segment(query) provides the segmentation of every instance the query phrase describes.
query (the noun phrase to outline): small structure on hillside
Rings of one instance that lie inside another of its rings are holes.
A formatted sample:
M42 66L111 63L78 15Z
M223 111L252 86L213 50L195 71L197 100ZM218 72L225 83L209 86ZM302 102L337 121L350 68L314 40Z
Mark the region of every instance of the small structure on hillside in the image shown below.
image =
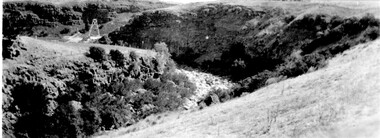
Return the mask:
M101 38L102 36L100 34L99 26L97 20L98 19L93 19L89 32L87 37L83 39L83 42L88 43L94 42L95 41Z
M100 32L99 30L99 26L97 20L98 19L93 19L89 32L88 37L91 39L97 39L101 38ZM92 33L95 33L93 36Z
M65 36L62 38L68 41L66 42L74 42L78 43L79 42L90 43L95 41L101 38L99 27L97 20L98 19L93 19L90 29L88 33L88 35L80 33L78 29L77 28L77 32L74 35L70 36Z

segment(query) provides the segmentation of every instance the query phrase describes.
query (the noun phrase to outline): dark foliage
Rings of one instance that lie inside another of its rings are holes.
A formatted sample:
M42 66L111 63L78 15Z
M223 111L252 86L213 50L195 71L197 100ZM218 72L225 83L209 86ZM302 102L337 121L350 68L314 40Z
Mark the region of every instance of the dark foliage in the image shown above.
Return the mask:
M67 65L64 69L72 69L74 77L70 78L64 78L66 81L57 78L59 68L55 68L55 71L44 72L36 69L14 72L15 78L7 76L7 86L12 88L6 94L7 99L3 108L7 115L4 122L3 128L5 136L14 137L88 137L100 131L115 129L131 125L151 114L180 109L185 99L192 95L195 89L194 84L190 82L186 76L166 71L161 75L150 59L140 57L133 60L125 60L126 64L138 66L139 70L135 71L142 75L135 76L126 68L122 68L112 65L110 66L120 71L110 71L102 69L103 63L93 63L83 62ZM113 53L117 59L120 59L121 53L117 54ZM94 47L96 51L103 51ZM157 74L155 79L153 74Z
M282 9L265 9L262 11L253 11L246 7L242 6L237 6L217 4L210 4L193 10L189 13L178 16L164 11L148 12L134 18L129 25L123 27L116 31L109 34L109 37L113 43L127 43L134 47L145 48L151 49L156 42L165 42L174 60L180 65L198 69L219 75L226 76L235 81L240 82L242 88L236 90L233 95L238 97L242 92L252 91L266 85L266 81L271 78L282 77L295 77L311 70L321 68L326 64L325 60L348 49L356 44L377 38L379 33L376 27L379 26L379 20L375 19L373 15L367 15L361 18L354 17L348 18L344 18L322 14L307 14L300 18L296 18L292 15L287 15ZM268 27L279 22L284 22L285 24L281 26L276 26L276 30L269 30L270 33L261 33ZM297 57L292 57L293 51L300 51Z
M134 60L135 62L139 57L139 56L135 51L131 51L129 54L130 59Z
M370 39L371 40L373 40L377 39L380 35L380 26L375 26L377 27L371 27L366 30L365 29L364 35Z
M106 60L106 53L104 49L100 47L91 46L89 50L89 52L88 57L89 57L95 60L96 61L101 62L105 60Z
M70 32L70 29L69 28L65 28L61 30L60 33L62 34L66 34Z
M125 58L123 52L122 54L119 50L115 50L111 49L109 54L110 54L112 60L115 61L118 66L124 66L124 62Z
M285 17L284 20L286 23L289 23L295 19L295 16L293 15L289 15Z

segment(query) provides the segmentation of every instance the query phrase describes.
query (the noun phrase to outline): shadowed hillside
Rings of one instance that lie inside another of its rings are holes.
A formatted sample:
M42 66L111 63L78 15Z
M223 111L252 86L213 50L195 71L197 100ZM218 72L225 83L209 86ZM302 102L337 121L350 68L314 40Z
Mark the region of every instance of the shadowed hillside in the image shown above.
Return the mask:
M315 3L300 3L293 8L300 8L304 6L312 8L331 8L331 10L339 12L339 14L303 11L303 12L294 13L293 9L287 6L279 7L262 4L254 7L218 3L214 4L193 4L171 7L160 10L146 12L132 19L130 24L126 25L104 37L107 43L149 49L157 42L166 42L173 59L180 65L197 69L214 74L227 77L234 81L239 83L243 86L232 95L237 96L246 91L252 91L265 85L267 80L272 78L278 81L303 74L311 70L322 68L325 60L358 44L376 39L379 35L380 21L371 14L366 14L358 17L341 15L346 11L351 11L350 9L333 5L326 5Z

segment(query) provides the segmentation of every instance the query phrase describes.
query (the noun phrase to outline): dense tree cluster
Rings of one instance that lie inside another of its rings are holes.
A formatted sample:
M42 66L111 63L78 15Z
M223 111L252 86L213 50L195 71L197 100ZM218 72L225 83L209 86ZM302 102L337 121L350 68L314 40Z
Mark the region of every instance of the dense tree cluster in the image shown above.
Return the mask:
M130 125L151 114L167 111L181 109L185 99L192 95L195 89L194 83L190 83L186 75L175 73L166 65L168 61L161 61L162 59L139 57L134 53L133 59L117 50L112 50L109 55L104 53L104 49L97 47L91 47L89 53L95 53L97 61L101 57L110 56L112 60L108 60L108 58L102 58L102 62L90 62L94 60L76 61L69 61L40 68L30 67L18 67L13 70L5 71L3 94L4 94L3 111L3 136L12 137L86 137L103 130L110 130ZM165 66L158 66L162 64Z

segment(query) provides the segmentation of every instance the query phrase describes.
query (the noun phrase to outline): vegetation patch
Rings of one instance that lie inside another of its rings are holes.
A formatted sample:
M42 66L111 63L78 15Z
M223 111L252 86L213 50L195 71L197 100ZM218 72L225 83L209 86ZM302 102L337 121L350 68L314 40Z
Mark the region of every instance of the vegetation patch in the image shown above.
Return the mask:
M207 4L184 13L179 16L169 12L163 11L146 12L134 18L131 23L107 35L113 44L126 45L134 47L150 49L154 48L156 42L165 42L172 57L179 65L194 68L217 75L225 76L234 81L239 82L242 87L236 90L233 95L238 96L245 92L251 92L267 84L267 80L271 78L291 78L324 67L326 60L348 49L357 44L373 40L378 37L379 20L372 15L368 14L360 18L356 17L345 18L323 14L290 15L284 9L264 7L262 11L254 10L247 7L235 5L213 4Z
M100 131L115 129L131 125L151 114L175 110L181 110L185 99L194 94L195 87L193 83L184 75L172 72L170 68L166 67L168 61L160 61L164 59L170 60L170 57L157 59L153 58L138 57L136 53L129 60L130 55L124 56L119 50L112 50L108 56L105 50L99 47L90 47L89 52L90 57L100 62L90 62L93 60L81 61L70 61L52 65L47 65L41 68L31 67L18 67L4 72L5 76L3 82L5 87L3 89L4 98L3 109L4 113L3 120L3 136L12 137L85 137L90 136ZM104 57L110 56L112 60Z

